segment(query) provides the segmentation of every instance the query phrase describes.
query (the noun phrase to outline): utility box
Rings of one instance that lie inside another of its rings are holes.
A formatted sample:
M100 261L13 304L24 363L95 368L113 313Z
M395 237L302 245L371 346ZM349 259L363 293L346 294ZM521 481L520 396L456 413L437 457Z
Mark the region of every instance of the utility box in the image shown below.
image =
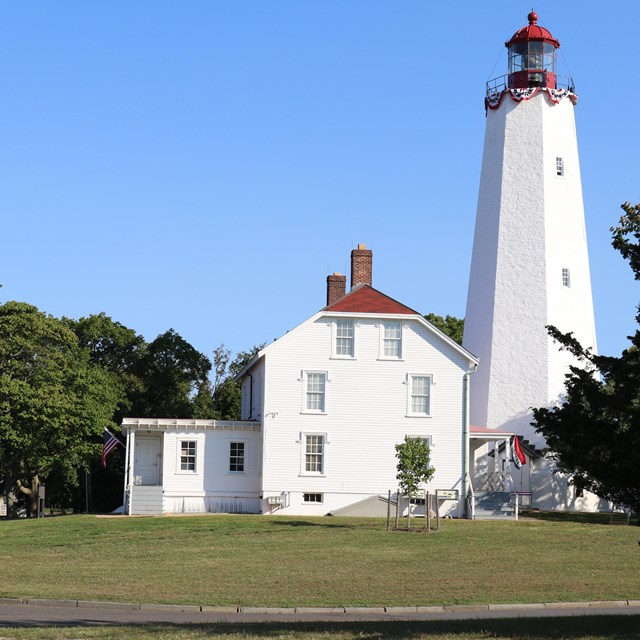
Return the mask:
M44 517L45 513L45 484L39 484L37 494L37 517L40 518Z

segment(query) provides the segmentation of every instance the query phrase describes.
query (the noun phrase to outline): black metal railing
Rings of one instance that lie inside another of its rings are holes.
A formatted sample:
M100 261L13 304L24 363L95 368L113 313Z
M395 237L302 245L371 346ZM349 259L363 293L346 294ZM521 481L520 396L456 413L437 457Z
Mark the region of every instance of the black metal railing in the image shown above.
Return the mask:
M508 88L508 81L509 75L507 74L490 80L486 84L486 95L487 97L494 94L500 93ZM562 76L556 76L556 89L565 89L575 94L575 85L572 77Z

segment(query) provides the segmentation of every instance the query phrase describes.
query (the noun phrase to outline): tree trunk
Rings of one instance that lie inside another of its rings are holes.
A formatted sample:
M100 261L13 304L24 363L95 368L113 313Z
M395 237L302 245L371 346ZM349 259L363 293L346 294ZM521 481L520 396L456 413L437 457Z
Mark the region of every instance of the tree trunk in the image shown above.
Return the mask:
M7 517L11 519L16 517L15 506L18 500L15 489L16 489L16 483L14 471L10 464L4 466L3 476L4 474L4 493L7 505Z
M17 481L17 486L20 492L26 496L27 496L28 500L27 517L37 517L38 500L37 495L38 495L39 475L37 474L31 477L31 486L29 487L24 486L20 480Z

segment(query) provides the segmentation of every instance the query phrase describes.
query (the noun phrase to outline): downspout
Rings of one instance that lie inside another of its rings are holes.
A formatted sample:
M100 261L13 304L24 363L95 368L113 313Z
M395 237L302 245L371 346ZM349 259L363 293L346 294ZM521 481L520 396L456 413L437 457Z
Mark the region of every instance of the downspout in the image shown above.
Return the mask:
M128 515L132 515L133 493L134 478L135 470L134 466L135 454L134 456L135 448L135 432L129 427L130 440L128 468L128 484L129 494L128 507L129 505Z
M463 378L464 382L464 408L463 431L463 466L462 489L462 494L461 499L464 506L464 513L468 518L467 507L467 495L470 481L469 476L469 468L470 446L469 438L470 422L470 375L477 370L477 365L475 365L465 373Z
M123 493L123 514L129 513L128 512L127 495L128 491L129 481L129 475L130 471L129 466L129 454L130 434L130 430L127 429L126 437L125 458L124 480Z

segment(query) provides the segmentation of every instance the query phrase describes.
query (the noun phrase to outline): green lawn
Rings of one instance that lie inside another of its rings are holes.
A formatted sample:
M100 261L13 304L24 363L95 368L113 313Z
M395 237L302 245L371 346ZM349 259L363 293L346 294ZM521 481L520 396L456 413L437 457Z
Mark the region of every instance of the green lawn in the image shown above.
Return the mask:
M2 554L0 597L20 597L243 606L391 606L467 603L497 603L640 599L640 528L532 518L519 521L443 521L439 533L387 532L382 520L326 517L308 518L248 516L212 516L136 518L98 518L91 516L69 516L32 520L0 522L0 547Z

